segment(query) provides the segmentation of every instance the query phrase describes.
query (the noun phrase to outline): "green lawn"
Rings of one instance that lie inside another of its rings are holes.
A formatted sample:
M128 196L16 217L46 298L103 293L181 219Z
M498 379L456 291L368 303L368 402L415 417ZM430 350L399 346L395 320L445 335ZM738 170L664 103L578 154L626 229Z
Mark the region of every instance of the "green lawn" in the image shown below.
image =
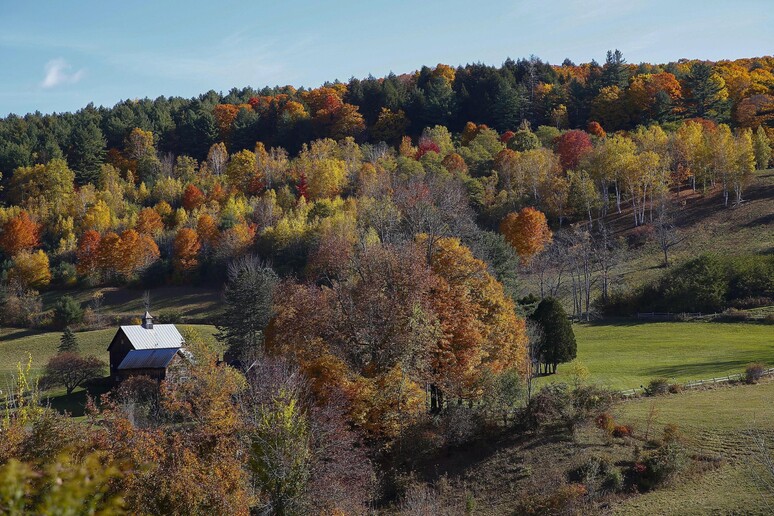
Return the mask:
M774 453L774 394L774 381L760 385L725 387L704 391L691 391L680 394L626 401L617 406L616 419L634 425L635 431L644 432L647 416L652 407L657 411L654 419L656 435L666 423L678 424L690 451L704 456L722 459L719 467L702 475L687 475L673 486L636 497L615 508L614 514L771 514L774 510L774 494L761 491L760 477L762 473L758 461L760 454L753 441L753 437L763 437L769 445L770 453Z
M774 367L774 326L768 325L733 323L691 323L685 322L631 323L592 324L577 324L573 325L578 345L578 360L589 369L592 380L617 389L635 388L647 384L652 378L663 377L680 381L709 378L742 372L747 364L758 361ZM572 368L569 364L561 364L556 374L540 381L569 380Z

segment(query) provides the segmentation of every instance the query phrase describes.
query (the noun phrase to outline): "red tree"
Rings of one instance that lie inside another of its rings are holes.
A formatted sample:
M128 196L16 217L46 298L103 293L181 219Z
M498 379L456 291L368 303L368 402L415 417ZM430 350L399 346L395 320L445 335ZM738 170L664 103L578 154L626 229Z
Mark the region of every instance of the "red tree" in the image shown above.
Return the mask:
M199 188L192 184L188 184L183 195L182 204L185 209L190 212L198 208L204 204L206 200L204 193Z
M556 150L559 155L561 164L565 170L577 168L581 158L593 148L590 135L584 131L580 130L571 130L558 137L556 141Z

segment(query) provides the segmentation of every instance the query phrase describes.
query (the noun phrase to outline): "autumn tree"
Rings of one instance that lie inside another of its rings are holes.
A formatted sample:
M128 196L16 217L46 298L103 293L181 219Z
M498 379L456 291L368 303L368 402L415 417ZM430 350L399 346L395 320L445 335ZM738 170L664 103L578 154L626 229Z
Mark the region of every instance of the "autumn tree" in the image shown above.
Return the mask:
M51 272L49 266L49 259L46 253L42 250L38 250L34 252L25 250L18 253L13 257L12 265L8 272L8 279L26 289L39 289L47 286L51 280Z
M88 230L83 232L79 240L76 255L76 264L78 273L83 276L90 277L94 277L98 272L100 266L99 255L101 236L96 230Z
M163 229L164 225L161 217L158 212L152 208L143 208L138 215L135 227L136 231L142 234L152 236L157 236Z
M174 253L173 266L177 275L183 276L197 268L199 263L198 258L201 247L201 242L198 235L194 229L188 228L182 228L177 234L174 241Z
M39 245L40 225L31 219L30 215L25 211L21 211L20 213L4 222L0 228L0 247L7 256L11 257L24 250L30 250Z
M549 228L544 214L532 207L527 207L518 212L510 212L503 220L500 225L500 231L514 248L522 259L522 263L527 263L547 245L552 240L552 233Z
M203 192L196 186L192 184L187 185L183 194L182 204L185 209L190 212L200 207L205 203L206 199Z
M257 165L255 153L245 149L232 155L225 172L227 181L230 186L242 192L247 192L256 174L257 169Z
M68 395L72 393L74 389L84 384L84 382L102 375L106 365L100 360L93 356L82 357L81 355L71 352L63 352L54 356L49 360L44 369L44 382L49 385L55 386L59 385L64 386Z
M562 166L565 170L577 168L582 157L592 149L593 147L589 134L584 131L578 130L572 130L564 133L556 139L555 146Z

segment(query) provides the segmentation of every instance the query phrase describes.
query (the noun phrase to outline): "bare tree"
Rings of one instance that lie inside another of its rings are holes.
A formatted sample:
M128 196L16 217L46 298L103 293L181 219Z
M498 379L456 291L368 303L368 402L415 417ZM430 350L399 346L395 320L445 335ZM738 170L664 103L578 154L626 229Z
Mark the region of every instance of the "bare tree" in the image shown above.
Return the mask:
M659 246L663 253L663 267L669 267L669 251L685 240L685 237L680 237L673 222L673 218L670 214L666 203L663 203L660 209L657 217L655 221L655 229L656 239Z

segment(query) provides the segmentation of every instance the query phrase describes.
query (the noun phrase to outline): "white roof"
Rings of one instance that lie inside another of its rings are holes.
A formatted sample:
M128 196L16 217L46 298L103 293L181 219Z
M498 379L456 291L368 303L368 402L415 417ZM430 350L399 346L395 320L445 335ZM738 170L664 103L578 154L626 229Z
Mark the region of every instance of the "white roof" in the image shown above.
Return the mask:
M135 350L148 349L178 348L182 347L184 340L174 324L154 324L150 330L140 325L121 326L121 329L127 337Z

